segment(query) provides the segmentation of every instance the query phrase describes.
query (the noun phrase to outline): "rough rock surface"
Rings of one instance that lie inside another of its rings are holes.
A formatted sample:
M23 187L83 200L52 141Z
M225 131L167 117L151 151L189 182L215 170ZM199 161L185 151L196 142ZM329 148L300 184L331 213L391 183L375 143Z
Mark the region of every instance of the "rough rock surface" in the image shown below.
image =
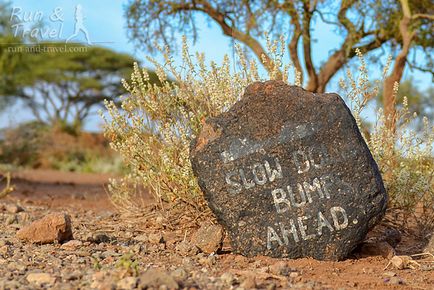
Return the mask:
M41 219L34 222L29 225L24 227L16 233L19 239L25 240L36 243L51 243L55 241L61 242L69 240L73 237L72 233L71 220L69 215L60 213L53 213L47 215Z
M335 260L343 259L361 242L369 230L383 217L387 202L387 197L378 168L367 147L348 108L338 94L315 94L275 80L263 83L255 83L246 88L245 96L227 112L206 121L202 131L192 144L190 157L201 188L211 208L230 236L233 250L246 256L263 255L294 258L305 257Z

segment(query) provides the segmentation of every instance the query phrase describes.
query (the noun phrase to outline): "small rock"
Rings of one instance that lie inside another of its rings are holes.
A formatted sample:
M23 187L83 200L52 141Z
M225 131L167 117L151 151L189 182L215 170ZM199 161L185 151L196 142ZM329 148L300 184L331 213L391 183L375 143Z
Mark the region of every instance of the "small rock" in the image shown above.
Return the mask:
M298 272L291 272L290 274L289 272L289 277L292 278L296 278L300 275L299 274Z
M134 245L132 248L132 252L135 253L140 253L143 249L142 245L138 244Z
M148 240L151 244L155 244L164 243L164 239L162 234L158 232L159 233L152 233L148 235Z
M103 233L95 233L93 234L87 238L87 241L90 242L99 244L100 243L109 243L111 239L107 234Z
M121 280L117 283L117 288L120 289L128 290L136 288L136 287L138 283L138 278L134 277L127 277Z
M281 261L279 261L269 267L269 271L271 274L278 275L282 275L286 276L291 270L288 266L287 262Z
M235 279L234 275L228 272L223 273L220 277L221 281L227 285L233 285L235 281Z
M155 220L155 224L160 228L164 228L165 222L166 224L165 218L159 215Z
M66 214L57 213L53 213L47 215L41 219L34 222L18 231L17 233L17 237L22 240L25 240L37 243L50 243L56 241L56 240L60 242L72 239L73 238L71 222L70 216Z
M161 286L165 286L169 289L178 289L179 287L178 283L176 282L174 278L169 275L165 272L157 269L148 269L144 274L140 276L140 280L139 287L141 289L146 289L153 288L157 289L161 287Z
M175 250L182 256L191 256L196 255L199 251L197 247L193 246L190 242L186 241L181 241L175 246Z
M193 267L195 263L194 262L190 257L186 257L182 259L182 265L187 268L189 268Z
M29 273L26 278L29 283L39 285L39 286L44 285L52 285L54 284L56 279L54 277L47 273Z
M21 207L21 206L13 204L7 204L9 205L5 205L5 208L7 212L15 214L21 212L25 210Z
M214 253L221 249L222 244L223 240L223 228L219 225L214 225L205 223L193 234L191 243L205 253L208 254Z
M7 256L7 255L9 251L9 246L7 245L3 245L5 246L1 246L0 249L0 255L4 256L3 257Z
M388 282L389 284L394 285L403 285L405 284L403 280L397 277L391 277L389 281Z
M200 264L204 266L210 267L214 265L215 265L216 261L217 260L215 255L210 255L208 256L203 256L199 257L198 261L199 263Z
M142 234L133 238L136 241L145 243L148 242L148 236L146 234Z
M75 250L82 246L84 244L81 241L77 240L71 240L67 242L63 244L62 243L61 249L66 250L71 250L69 251Z
M116 286L112 284L109 278L109 274L107 272L103 271L97 271L99 272L95 272L92 276L92 282L90 286L90 288L105 289L114 289L115 287Z
M240 285L241 288L247 289L251 289L256 288L256 284L255 277L253 275L249 275L247 276L246 276L242 283Z
M17 219L19 224L26 224L30 222L31 217L29 213L25 212L21 212L17 214L19 215L18 216Z
M5 223L7 225L11 225L17 222L17 217L14 213L14 215L11 215L6 218Z
M182 283L183 281L187 280L188 276L188 273L182 268L176 268L171 274L171 275L178 283Z
M83 277L83 273L82 275L81 271L77 270L71 273L67 273L63 275L65 280L68 281L78 280L79 279Z

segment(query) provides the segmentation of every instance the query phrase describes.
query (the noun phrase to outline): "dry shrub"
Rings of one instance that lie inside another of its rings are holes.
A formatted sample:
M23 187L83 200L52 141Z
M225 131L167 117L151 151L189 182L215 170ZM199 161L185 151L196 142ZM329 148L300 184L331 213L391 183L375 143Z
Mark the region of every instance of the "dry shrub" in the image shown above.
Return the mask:
M20 167L48 169L53 169L65 171L90 172L112 172L116 173L121 171L121 162L117 161L118 157L110 148L108 142L101 133L76 132L72 134L57 127L51 127L45 124L38 122L22 123L15 128L9 128L4 131L4 137L0 144L0 163Z
M418 223L420 230L432 231L434 224L434 127L426 117L422 117L423 129L418 131L415 123L418 116L414 113L409 112L407 99L405 96L402 104L396 104L397 110L395 118L396 128L392 130L386 126L386 117L382 109L378 109L373 126L369 133L363 130L365 139L380 169L386 189L389 195L389 211L398 211L402 215L400 219L404 222L410 221ZM348 69L346 80L341 79L340 83L352 103L352 110L360 129L364 126L362 115L366 109L367 103L379 94L381 81L370 82L368 76L368 70L363 56L360 51L357 51L360 63L359 72L356 77ZM383 71L383 79L386 75L391 60L390 57ZM395 83L394 89L395 99L398 92L399 84Z
M164 56L165 62L163 66L151 58L148 58L155 66L160 85L151 83L146 69L141 70L136 63L130 81L122 81L128 93L121 97L122 104L120 109L112 102L106 103L109 116L103 117L105 121L105 135L110 140L112 148L120 153L132 172L120 180L113 180L110 186L113 202L122 210L133 213L142 209L136 204L140 197L140 188L145 187L151 192L162 206L169 205L172 209L181 206L183 213L194 216L209 212L192 170L189 158L189 148L191 141L198 133L205 118L216 116L230 108L242 95L245 87L251 83L264 80L259 75L256 61L248 61L240 46L235 46L238 63L237 67L232 66L227 55L220 66L215 63L206 64L204 54L191 55L184 37L182 55L183 64L176 68L169 48L160 49ZM266 79L282 79L287 82L290 66L284 66L282 61L285 47L283 36L280 41L267 41L268 50L274 55L273 69Z
M155 66L161 85L151 84L146 70L141 70L136 64L130 81L123 81L127 93L121 99L121 109L112 102L107 102L108 117L103 115L105 122L105 136L110 140L112 148L119 152L130 169L130 174L119 180L113 180L109 188L113 202L120 210L128 212L142 212L145 203L140 198L144 188L148 189L162 206L167 205L172 209L182 209L182 213L197 217L209 212L201 192L193 175L189 158L189 148L191 140L197 135L205 118L215 116L225 111L240 98L245 87L253 82L268 79L282 79L288 83L288 72L291 66L282 63L285 48L283 36L280 41L267 41L268 50L274 55L273 71L264 79L259 76L256 62L248 59L240 47L236 45L236 53L239 69L234 69L226 55L221 65L212 63L207 67L203 54L196 54L194 60L190 54L185 39L182 52L183 64L176 68L169 50L160 50L166 59L163 65L150 58ZM398 130L393 133L386 128L382 111L378 112L376 123L372 131L366 139L383 175L384 181L390 196L390 205L412 212L420 203L425 209L425 223L431 218L432 223L433 190L432 186L433 164L432 159L433 129L424 121L426 127L423 133L416 133L411 125L411 117L405 103L398 116ZM357 51L361 65L357 77L348 71L347 79L340 82L352 104L353 113L360 128L363 126L361 115L369 101L378 95L382 80L373 83L369 82L366 64L361 53ZM294 70L295 84L299 85L299 74ZM278 73L278 69L282 70L283 74Z

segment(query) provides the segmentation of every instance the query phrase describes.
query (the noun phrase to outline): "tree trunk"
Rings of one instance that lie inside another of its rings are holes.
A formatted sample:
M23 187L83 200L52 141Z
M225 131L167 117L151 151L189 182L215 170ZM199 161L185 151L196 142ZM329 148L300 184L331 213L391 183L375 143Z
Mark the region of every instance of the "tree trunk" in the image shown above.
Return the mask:
M396 130L396 96L394 90L395 83L399 83L402 77L405 67L412 40L413 40L414 34L410 27L411 23L411 14L407 0L400 0L403 12L403 16L400 22L399 26L402 39L402 49L397 56L390 75L384 80L383 99L383 105L386 122L386 126L393 134Z

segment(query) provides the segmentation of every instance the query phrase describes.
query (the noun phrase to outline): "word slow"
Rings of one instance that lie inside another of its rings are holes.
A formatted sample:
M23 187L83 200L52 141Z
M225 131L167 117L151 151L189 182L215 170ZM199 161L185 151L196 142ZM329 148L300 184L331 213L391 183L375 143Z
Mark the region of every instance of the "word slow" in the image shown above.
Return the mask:
M255 185L263 185L268 182L272 182L283 177L282 173L282 169L280 164L278 158L274 158L274 165L270 164L266 159L263 163L256 163L251 166L251 176L247 178L247 170L239 169L226 173L225 178L226 183L231 186L227 191L232 194L240 193L243 188L248 189L255 187Z

